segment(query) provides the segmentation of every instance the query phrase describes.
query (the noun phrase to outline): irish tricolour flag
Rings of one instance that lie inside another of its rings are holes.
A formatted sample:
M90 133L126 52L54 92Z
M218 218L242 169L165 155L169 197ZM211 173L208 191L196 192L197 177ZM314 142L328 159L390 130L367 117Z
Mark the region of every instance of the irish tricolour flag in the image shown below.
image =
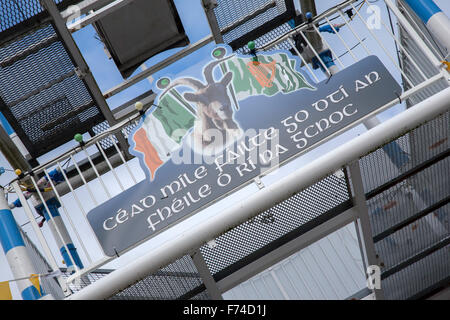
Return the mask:
M170 158L172 152L180 146L182 138L185 134L193 125L196 117L190 112L180 103L169 94L166 94L159 102L160 107L156 108L152 113L146 115L143 120L142 126L134 133L133 138L135 145L134 149L144 155L144 161L151 174L151 179L153 180L157 169Z
M152 181L158 168L170 159L172 152L179 148L185 135L193 126L197 116L185 107L190 105L187 101L181 101L182 95L172 91L178 89L193 90L181 87L173 88L163 96L159 98L158 107L144 117L141 127L135 132L132 138L135 143L134 151L143 154L143 160L149 171ZM315 89L300 72L296 71L297 60L292 59L285 53L277 53L269 55L258 54L258 62L253 61L251 57L241 57L235 56L223 62L221 66L222 73L232 71L233 75L230 89L237 101L256 95L265 95L269 97L281 92L287 94L302 89ZM190 109L195 110L196 106L192 105ZM198 79L203 82L203 79Z

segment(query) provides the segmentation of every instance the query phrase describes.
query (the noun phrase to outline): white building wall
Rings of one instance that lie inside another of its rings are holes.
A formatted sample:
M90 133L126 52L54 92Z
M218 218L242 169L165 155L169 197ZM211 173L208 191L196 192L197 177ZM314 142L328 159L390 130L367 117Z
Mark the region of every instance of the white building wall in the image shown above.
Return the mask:
M265 300L279 299L284 300L336 300L345 299L364 288L366 283L362 261L354 224L352 223L292 255L284 260L258 274L223 294L224 299L231 299L242 300L246 299Z

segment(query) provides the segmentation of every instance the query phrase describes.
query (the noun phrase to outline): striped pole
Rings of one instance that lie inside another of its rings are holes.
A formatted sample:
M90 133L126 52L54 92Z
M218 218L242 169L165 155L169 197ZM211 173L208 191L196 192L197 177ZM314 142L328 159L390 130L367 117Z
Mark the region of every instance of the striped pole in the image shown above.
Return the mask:
M447 57L450 53L450 20L442 11L436 4L433 0L404 0L424 23L435 38L446 49Z
M0 241L13 275L15 279L23 279L16 282L21 295L24 300L36 300L46 296L46 295L39 284L39 289L29 280L30 276L37 273L34 269L32 262L29 256L23 239L19 229L6 200L4 189L0 185Z

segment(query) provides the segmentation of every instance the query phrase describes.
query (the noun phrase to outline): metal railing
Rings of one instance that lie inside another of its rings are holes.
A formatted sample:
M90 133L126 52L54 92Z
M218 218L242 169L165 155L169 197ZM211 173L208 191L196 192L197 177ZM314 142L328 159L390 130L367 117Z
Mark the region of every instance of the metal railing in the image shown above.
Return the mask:
M79 249L84 265L83 269L74 265L74 273L63 280L68 284L114 259L105 255L93 232L87 219L87 213L92 209L142 180L144 175L135 159L128 161L117 142L117 135L127 136L127 130L139 121L140 115L136 114L50 161L35 168L18 179L11 182L10 191L17 194L36 237L50 266L54 269L60 268L56 261L61 260L48 243L58 240L49 238L38 225L31 208L37 203L42 204L46 211L51 212L47 203L48 198L54 198L61 204L60 213L65 225L69 226L68 233L74 237L74 244ZM325 48L329 49L341 69L370 55L376 55L396 72L398 77L408 84L409 89L399 96L399 100L394 101L380 108L377 113L392 107L412 95L443 79L448 80L450 76L435 54L420 37L391 0L385 1L390 13L414 40L421 51L432 63L436 69L434 75L428 76L417 62L412 57L408 49L403 47L391 28L381 19L379 29L373 29L363 15L362 8L370 3L363 1L356 7L356 0L349 0L317 16L310 23L306 22L284 35L269 42L258 45L259 49L268 50L275 48L293 48L304 63L302 68L316 81L332 76L333 72L320 58L318 50L312 49L307 58L293 44L292 36L299 34L307 41L307 33L312 32L319 34ZM415 76L405 74L391 49L387 48L386 37L392 41L399 49L399 54L404 55L417 71ZM56 232L53 236L63 242L66 250L73 262L74 257L64 238L64 232L55 224ZM324 73L312 69L309 63L313 57L317 58L323 69ZM62 181L57 184L51 179L50 172L56 169L62 174ZM326 34L320 32L316 24L329 24L334 33ZM33 190L35 204L29 204L23 193L28 189ZM38 183L41 177L46 177L49 184L47 189L41 188ZM352 18L346 17L346 12L350 8L355 13ZM331 23L338 19L341 21L339 28ZM106 150L101 143L106 141L111 147ZM343 49L347 50L343 55L338 53Z

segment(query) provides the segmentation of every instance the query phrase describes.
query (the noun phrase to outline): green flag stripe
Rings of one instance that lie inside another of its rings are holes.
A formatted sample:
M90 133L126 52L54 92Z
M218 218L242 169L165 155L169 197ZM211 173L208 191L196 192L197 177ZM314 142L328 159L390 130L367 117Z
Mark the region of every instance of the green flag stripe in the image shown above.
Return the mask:
M152 115L153 114L161 123L168 136L172 138L175 142L180 143L182 136L173 133L178 129L183 129L187 131L194 125L195 117L181 105L178 101L173 98L168 94L166 94L159 103L160 107L153 111Z
M228 61L229 70L234 73L233 81L233 85L238 96L238 99L245 99L246 96L263 94L269 96L275 95L279 92L288 93L302 88L315 89L306 80L302 74L295 70L296 62L294 59L290 59L286 54L278 53L271 56L259 55L258 59L260 63L267 64L274 60L277 62L275 75L271 87L262 87L252 74L247 65L247 63L251 61L251 58L238 58L236 57ZM270 79L270 71L266 76Z

